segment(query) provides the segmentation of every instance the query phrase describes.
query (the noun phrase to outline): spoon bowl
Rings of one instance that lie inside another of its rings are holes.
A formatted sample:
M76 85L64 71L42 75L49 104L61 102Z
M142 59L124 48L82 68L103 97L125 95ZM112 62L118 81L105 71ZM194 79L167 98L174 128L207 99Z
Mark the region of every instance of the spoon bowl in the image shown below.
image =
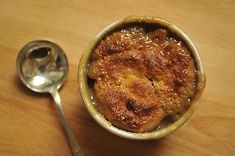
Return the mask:
M45 93L50 92L51 89L55 87L58 89L60 88L66 79L68 74L68 61L66 56L61 48L57 45L56 44L49 41L41 40L36 40L38 41L33 41L24 46L21 50L18 56L17 61L17 70L21 80L28 88L36 92Z
M62 49L56 44L49 41L43 40L37 40L29 43L24 46L20 51L18 55L16 64L17 66L17 71L22 82L30 89L36 92L43 93L50 93L54 99L59 116L61 122L63 126L71 148L72 152L74 156L84 156L74 137L71 129L65 117L64 112L62 106L61 99L58 90L63 84L67 77L68 73L68 61L66 56Z

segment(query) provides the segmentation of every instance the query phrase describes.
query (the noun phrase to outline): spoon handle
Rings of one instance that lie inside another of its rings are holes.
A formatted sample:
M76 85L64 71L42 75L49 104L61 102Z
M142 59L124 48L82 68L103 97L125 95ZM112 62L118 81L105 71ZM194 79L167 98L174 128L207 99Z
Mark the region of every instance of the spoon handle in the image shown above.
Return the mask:
M57 107L57 109L59 116L61 122L65 130L66 134L67 137L73 154L73 156L84 156L84 155L81 150L77 142L76 141L71 129L69 125L67 120L66 120L62 106L61 99L57 89L52 89L50 92L52 96L53 97Z

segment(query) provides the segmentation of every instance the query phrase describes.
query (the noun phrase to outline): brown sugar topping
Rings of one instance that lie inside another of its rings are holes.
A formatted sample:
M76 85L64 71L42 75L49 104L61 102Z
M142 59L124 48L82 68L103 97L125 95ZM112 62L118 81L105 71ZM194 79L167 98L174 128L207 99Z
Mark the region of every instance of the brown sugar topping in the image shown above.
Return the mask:
M182 42L174 38L166 29L156 28L150 31L141 26L132 26L127 28L123 28L112 33L104 38L91 54L91 60L89 64L88 78L95 82L92 87L97 103L105 117L115 126L133 132L140 132L149 131L159 126L164 119L182 113L188 106L195 92L195 85L197 79L196 74L196 69L193 57Z

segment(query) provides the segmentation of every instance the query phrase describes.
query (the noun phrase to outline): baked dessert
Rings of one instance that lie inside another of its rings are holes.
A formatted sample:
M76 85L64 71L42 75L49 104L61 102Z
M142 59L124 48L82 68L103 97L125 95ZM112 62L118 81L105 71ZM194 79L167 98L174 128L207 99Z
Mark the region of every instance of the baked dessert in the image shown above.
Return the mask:
M91 54L90 61L88 65L88 82L92 93L94 97L100 112L115 126L122 129L133 132L143 132L150 131L160 126L167 121L172 121L177 120L177 116L183 113L190 104L191 100L195 93L195 89L197 84L197 73L194 59L183 42L173 35L166 29L152 25L136 24L132 24L118 29L106 36L96 47Z

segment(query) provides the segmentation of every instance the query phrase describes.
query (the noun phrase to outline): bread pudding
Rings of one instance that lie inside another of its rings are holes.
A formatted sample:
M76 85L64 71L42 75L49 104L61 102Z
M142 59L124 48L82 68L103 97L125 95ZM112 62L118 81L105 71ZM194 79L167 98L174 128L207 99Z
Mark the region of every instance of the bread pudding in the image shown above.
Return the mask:
M172 34L168 29L146 24L132 24L118 29L107 35L96 47L91 54L88 66L88 83L95 100L97 107L107 120L117 127L128 131L140 133L150 131L161 126L167 121L172 121L177 120L177 117L185 111L190 104L196 90L197 72L194 59L184 43Z

